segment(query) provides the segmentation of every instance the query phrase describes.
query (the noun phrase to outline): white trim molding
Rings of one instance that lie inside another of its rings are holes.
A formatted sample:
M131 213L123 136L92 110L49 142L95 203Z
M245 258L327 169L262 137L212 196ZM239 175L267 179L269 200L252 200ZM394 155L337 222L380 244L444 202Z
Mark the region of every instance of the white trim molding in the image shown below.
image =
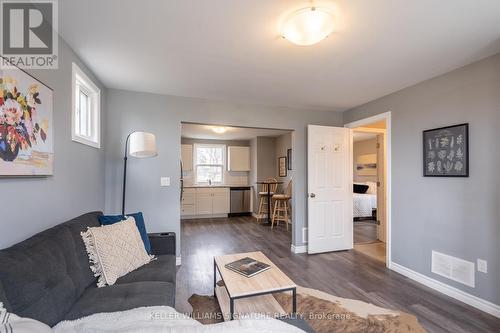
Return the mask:
M181 256L177 256L176 259L176 266L181 266Z
M494 316L500 319L500 306L465 292L417 272L394 262L390 262L390 269L428 287L471 306Z
M306 253L307 253L307 245L297 246L296 246L293 244L291 244L291 252L295 254Z

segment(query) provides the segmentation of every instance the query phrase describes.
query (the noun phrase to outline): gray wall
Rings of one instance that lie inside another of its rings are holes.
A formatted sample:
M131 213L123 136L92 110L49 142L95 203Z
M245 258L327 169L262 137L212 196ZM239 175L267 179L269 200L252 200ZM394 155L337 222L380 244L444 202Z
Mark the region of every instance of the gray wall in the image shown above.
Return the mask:
M287 157L287 150L292 148L292 132L287 133L277 137L275 143L275 147L276 175L279 181L283 182L283 191L286 187L293 175L293 170L287 170L287 177L279 177L279 168L278 161L279 157Z
M344 123L392 110L392 258L394 262L494 303L500 305L500 244L499 240L500 230L500 179L498 172L500 153L498 148L500 123L500 54L487 59L413 86L344 113ZM422 178L422 130L461 123L470 122L470 178ZM488 274L476 272L476 288L471 288L431 273L431 253L432 249L473 262L479 258L488 260Z
M71 141L71 94L72 62L76 62L101 89L101 114L105 114L105 106L106 90L86 68L63 40L59 38L59 70L29 70L30 74L50 87L54 90L54 129L55 137L54 144L55 157L54 176L35 178L0 178L0 185L3 201L2 215L0 219L0 248L4 248L16 243L38 232L89 211L104 209L104 149L97 149ZM105 122L100 124L104 128Z
M140 129L156 134L159 153L158 157L149 159L129 159L127 201L127 211L144 211L147 226L150 231L180 231L179 176L179 168L181 133L180 121L242 126L288 129L295 130L294 141L295 152L293 161L296 173L294 214L297 226L293 232L293 243L298 246L302 245L302 228L306 222L306 124L338 125L342 124L342 115L338 113L223 102L133 92L109 89L108 94L107 115L109 124L106 133L106 211L110 213L119 212L120 208L123 145L126 135L132 131ZM171 187L160 187L160 176L171 176Z
M275 150L276 141L276 137L266 137L258 136L257 139L257 179L260 181L264 180L267 178L277 178L277 162Z
M368 181L373 182L377 182L377 176L367 176L359 175L356 167L358 155L373 154L377 154L377 149L376 147L377 143L377 139L371 139L367 140L358 141L353 143L353 174L355 182L366 182Z

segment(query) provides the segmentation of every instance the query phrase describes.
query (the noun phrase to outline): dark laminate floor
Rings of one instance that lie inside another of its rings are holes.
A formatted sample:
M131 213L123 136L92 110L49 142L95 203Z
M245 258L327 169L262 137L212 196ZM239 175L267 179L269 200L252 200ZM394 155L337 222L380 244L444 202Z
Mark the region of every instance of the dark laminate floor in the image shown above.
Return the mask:
M377 226L375 221L354 221L354 243L362 243L377 242Z
M231 219L205 219L181 223L181 243L182 265L177 274L177 291L176 306L179 311L190 312L191 308L186 299L194 293L207 295L212 293L213 273L213 255L260 250L264 253L299 285L317 289L342 297L351 298L373 303L379 306L408 312L417 316L421 324L430 332L474 333L479 332L500 332L500 320L445 296L389 270L381 263L355 251L350 251L313 255L300 254L296 255L290 252L291 233L282 228L273 230L255 223L252 218L235 218Z

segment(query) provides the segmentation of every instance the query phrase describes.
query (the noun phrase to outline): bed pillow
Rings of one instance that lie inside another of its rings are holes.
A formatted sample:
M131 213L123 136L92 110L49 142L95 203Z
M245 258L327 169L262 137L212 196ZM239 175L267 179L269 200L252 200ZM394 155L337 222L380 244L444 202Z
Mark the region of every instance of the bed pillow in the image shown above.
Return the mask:
M361 194L365 194L369 188L369 186L368 185L354 184L353 185L353 192L356 193Z
M139 231L146 250L148 254L151 254L151 246L149 238L147 233L143 216L142 212L137 212L139 213L127 214L126 216L120 215L102 215L98 218L101 225L109 225L126 220L127 217L132 216L134 219L137 227Z
M133 217L128 217L125 221L118 223L96 227L91 227L86 231L81 233L89 258L91 265L91 270L98 279L97 287L102 287L109 285L113 285L117 279L142 266L154 259L154 256L150 256L146 251L135 221Z
M369 189L367 191L368 194L377 194L377 183L375 182L366 182L366 185L370 186L369 187Z

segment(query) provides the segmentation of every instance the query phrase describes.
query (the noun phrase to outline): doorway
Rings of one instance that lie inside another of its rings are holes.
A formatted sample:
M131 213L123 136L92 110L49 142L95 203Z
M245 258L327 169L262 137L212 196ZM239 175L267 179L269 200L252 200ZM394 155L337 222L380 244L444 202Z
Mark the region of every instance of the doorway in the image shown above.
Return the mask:
M353 130L353 210L354 250L385 263L388 268L390 264L390 176L390 140L391 134L390 129L390 112L344 125Z
M264 230L275 234L278 239L286 239L291 244L294 215L292 178L293 174L292 166L293 130L232 126L181 122L181 184L180 203L181 225L191 224L218 226L222 229L226 226L237 228L241 224L254 223ZM261 182L273 179L268 183L269 191L264 191Z

